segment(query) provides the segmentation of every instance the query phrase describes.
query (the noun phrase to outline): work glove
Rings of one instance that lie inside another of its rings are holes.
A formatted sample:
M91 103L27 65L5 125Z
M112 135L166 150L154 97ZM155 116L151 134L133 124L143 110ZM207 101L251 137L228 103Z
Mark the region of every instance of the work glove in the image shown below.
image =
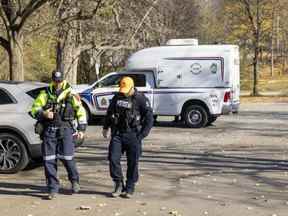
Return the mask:
M83 139L85 134L83 133L85 132L79 131L77 135L78 137L78 139Z
M49 119L52 120L54 117L54 113L52 112L52 108L48 109L44 111L43 112L43 116L45 119Z

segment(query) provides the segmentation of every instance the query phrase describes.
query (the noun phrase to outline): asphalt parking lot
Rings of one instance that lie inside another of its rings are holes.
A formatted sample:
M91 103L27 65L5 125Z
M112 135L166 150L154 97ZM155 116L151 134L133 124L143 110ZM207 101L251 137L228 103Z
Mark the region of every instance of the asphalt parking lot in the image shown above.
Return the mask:
M113 185L109 175L107 155L108 140L101 138L101 126L90 126L87 133L88 137L84 145L78 150L76 159L80 173L82 190L78 195L70 195L69 190L70 185L66 177L65 171L61 165L59 172L62 188L61 193L56 200L49 201L44 199L45 183L42 167L37 165L33 166L26 170L14 175L0 175L0 203L1 215L13 216L60 215L101 215L105 216L170 215L181 215L246 216L259 215L276 216L287 215L288 199L288 144L287 140L288 124L288 103L244 103L239 114L220 117L214 125L201 129L189 129L184 127L179 123L172 123L169 118L159 118L160 122L154 127L149 137L144 141L142 158L140 164L141 176L134 198L129 200L121 198L113 199L108 197ZM86 210L79 210L80 206L89 208Z

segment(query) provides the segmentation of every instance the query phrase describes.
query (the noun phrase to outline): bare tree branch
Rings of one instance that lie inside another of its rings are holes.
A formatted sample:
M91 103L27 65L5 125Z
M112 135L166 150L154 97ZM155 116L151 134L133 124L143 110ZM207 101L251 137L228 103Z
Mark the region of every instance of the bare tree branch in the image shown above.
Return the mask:
M8 52L10 52L10 46L8 41L4 38L0 36L0 46L1 46Z
M18 26L18 30L20 30L26 21L27 19L28 18L38 9L43 6L47 1L48 3L48 0L30 0L29 4L25 7L21 15L21 20Z
M9 23L10 24L11 24L12 18L11 2L8 0L1 0L1 5L0 9L3 17L5 17L5 21L7 22L7 27Z
M91 13L87 15L82 15L82 11L81 11L77 14L75 18L77 18L74 20L85 20L92 19L97 13L100 8L101 4L104 1L102 0L97 0L97 4L95 8L96 9L93 9Z
M61 0L57 9L56 13L56 17L59 17L60 11L63 4L63 1L65 0Z
M252 27L253 32L256 36L257 32L257 24L255 22L251 9L251 2L248 0L242 0L242 3L243 1L247 14L248 12L248 17L250 21L250 23Z
M20 9L18 9L21 13L22 9L22 1L20 0L18 0L18 8Z
M6 30L8 30L9 22L9 20L7 16L6 15L5 11L4 10L4 6L2 2L1 1L0 10L0 16L2 19L5 26Z
M131 41L136 35L142 26L146 19L147 18L154 7L158 2L160 0L154 0L152 4L147 11L142 19L139 23L137 27L131 36L128 40L128 42L132 42Z
M121 29L121 25L118 12L117 11L114 7L113 9L112 12L113 10L114 19L118 29Z

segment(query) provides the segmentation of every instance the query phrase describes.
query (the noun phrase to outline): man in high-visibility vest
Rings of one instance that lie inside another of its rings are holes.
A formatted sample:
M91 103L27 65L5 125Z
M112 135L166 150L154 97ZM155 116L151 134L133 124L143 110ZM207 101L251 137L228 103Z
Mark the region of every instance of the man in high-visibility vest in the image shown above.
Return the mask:
M55 70L52 74L52 81L48 87L40 92L33 104L31 111L31 115L41 123L43 127L43 132L40 134L43 140L42 147L42 154L44 162L45 173L48 190L48 199L54 199L59 190L59 181L57 177L57 159L60 159L63 163L67 171L69 179L72 185L72 193L78 193L80 189L79 180L79 176L74 158L74 150L73 133L75 132L73 126L73 120L77 119L78 123L78 131L77 136L81 139L83 138L87 123L86 118L86 112L81 103L80 97L72 93L72 89L68 82L63 79L63 73Z

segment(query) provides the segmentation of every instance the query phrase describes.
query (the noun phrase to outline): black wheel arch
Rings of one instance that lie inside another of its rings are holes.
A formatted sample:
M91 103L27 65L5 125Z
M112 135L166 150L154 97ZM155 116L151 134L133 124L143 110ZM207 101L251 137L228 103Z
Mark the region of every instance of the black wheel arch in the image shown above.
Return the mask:
M91 118L91 113L89 107L89 106L86 101L82 100L81 101L82 105L85 109L86 113L87 111L90 118Z
M206 111L209 117L211 115L210 111L206 103L201 100L197 99L192 99L187 101L183 104L181 112L181 116L182 118L186 108L191 105L198 105L203 107Z
M19 129L9 126L0 126L0 133L10 133L16 136L23 142L25 146L29 157L32 158L31 155L32 157L31 153L31 150L29 146L29 142L27 138Z

